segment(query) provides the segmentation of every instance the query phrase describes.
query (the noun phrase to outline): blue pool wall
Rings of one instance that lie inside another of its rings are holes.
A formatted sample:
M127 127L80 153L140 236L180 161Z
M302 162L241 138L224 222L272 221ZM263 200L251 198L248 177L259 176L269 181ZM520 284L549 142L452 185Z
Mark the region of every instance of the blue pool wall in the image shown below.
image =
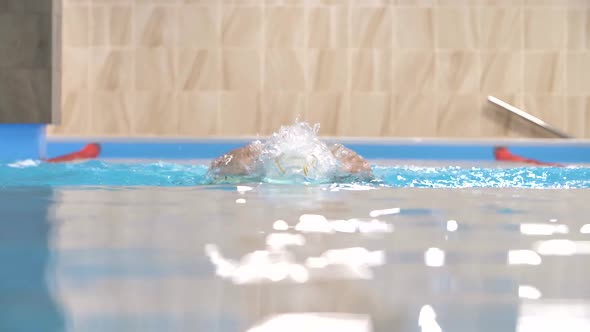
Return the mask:
M513 153L536 159L552 162L571 163L590 163L590 141L578 140L487 140L483 141L423 139L387 139L379 140L371 139L359 140L326 138L330 142L338 142L346 145L368 159L466 161L494 161L493 148L497 146L508 146ZM208 159L214 158L230 150L242 146L253 139L210 139L188 140L156 139L79 139L47 138L47 156L55 156L65 154L80 149L86 144L92 142L102 143L101 159L162 159L175 160Z
M77 151L90 142L98 142L102 145L101 159L154 159L177 160L206 159L214 158L230 150L244 145L256 138L175 139L147 138L142 139L120 138L70 138L46 137L44 124L0 124L0 160L11 161L29 159L43 159L47 157L53 157ZM569 163L590 163L590 140L543 139L478 140L458 139L454 140L436 139L348 139L324 138L329 142L336 142L344 144L368 159L462 161L494 161L493 148L497 146L508 146L512 152L526 157L550 162Z
M41 124L14 124L4 123L0 125L0 159L5 160L40 159L45 157L46 149L46 144L45 125Z

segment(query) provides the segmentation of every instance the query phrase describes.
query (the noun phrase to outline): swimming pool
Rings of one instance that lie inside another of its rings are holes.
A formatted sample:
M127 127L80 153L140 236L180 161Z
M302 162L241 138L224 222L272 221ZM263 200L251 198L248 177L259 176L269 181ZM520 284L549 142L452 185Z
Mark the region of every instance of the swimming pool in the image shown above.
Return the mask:
M391 150L402 151L405 147L371 148L385 153L373 157L380 182L306 185L274 185L265 183L213 184L204 182L205 160L228 145L195 150L191 158L177 158L181 154L153 145L149 154L114 143L105 146L105 160L76 164L39 164L33 161L12 161L1 164L0 218L0 331L335 331L508 331L531 332L556 330L586 331L590 329L590 287L587 282L590 242L588 171L584 147L552 150L552 145L522 146L532 157L579 164L568 168L532 168L492 163L491 156L477 159L478 147L436 152L447 158L412 158L410 149L396 160L388 157ZM52 155L73 151L79 142L50 141L48 150ZM153 155L169 153L167 158Z
M383 140L336 140L328 138L327 142L338 142L353 149L370 161L376 178L366 185L381 187L415 187L422 188L507 187L549 189L590 188L590 142L583 140L514 140L504 141L482 140L478 141L413 139ZM111 139L100 139L102 147L101 159L83 163L65 164L48 164L33 160L0 161L0 186L15 186L186 186L210 185L213 181L206 176L210 160L232 149L245 145L253 139L170 140L128 139ZM495 162L493 148L501 145L508 145L515 153L531 158L552 162L562 163L567 167L533 167L521 164ZM78 150L92 139L54 138L49 140L46 148L48 156L62 155Z
M363 185L377 188L381 187L440 188L528 188L549 189L590 188L590 167L581 165L568 167L534 167L518 165L492 164L477 165L466 163L429 163L414 161L388 161L380 160L373 165L374 180L359 183L355 182L345 182L340 185ZM0 165L0 185L5 187L36 186L113 186L189 187L218 184L207 176L208 165L206 161L181 162L177 161L93 161L80 163L48 164L32 161L24 161Z

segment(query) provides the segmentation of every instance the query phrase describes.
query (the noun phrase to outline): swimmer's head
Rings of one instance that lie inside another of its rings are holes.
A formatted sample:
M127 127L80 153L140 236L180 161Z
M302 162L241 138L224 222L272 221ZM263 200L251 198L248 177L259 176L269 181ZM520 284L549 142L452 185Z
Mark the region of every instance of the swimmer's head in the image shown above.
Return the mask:
M328 146L317 137L317 133L319 129L319 123L311 127L308 123L298 121L290 126L283 126L266 141L262 150L261 158L265 172L266 180L270 182L321 182L330 181L338 169L338 162L330 150Z

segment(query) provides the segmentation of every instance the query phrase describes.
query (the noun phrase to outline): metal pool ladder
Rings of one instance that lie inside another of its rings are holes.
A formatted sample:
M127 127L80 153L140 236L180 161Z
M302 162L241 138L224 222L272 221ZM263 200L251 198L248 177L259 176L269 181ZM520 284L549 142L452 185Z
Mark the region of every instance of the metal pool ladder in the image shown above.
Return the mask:
M555 127L550 125L544 121L524 111L497 98L492 96L488 96L488 101L516 115L548 132L549 132L561 138L565 138L570 139L574 137L560 130Z

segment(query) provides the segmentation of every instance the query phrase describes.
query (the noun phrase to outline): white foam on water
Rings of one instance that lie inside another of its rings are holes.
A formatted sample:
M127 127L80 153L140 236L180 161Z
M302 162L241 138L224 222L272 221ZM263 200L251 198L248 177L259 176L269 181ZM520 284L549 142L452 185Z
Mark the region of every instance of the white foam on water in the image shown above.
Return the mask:
M321 141L317 135L320 125L316 124L312 127L308 123L296 121L295 124L288 126L283 126L266 141L263 145L261 157L265 175L265 180L269 182L312 182L325 182L329 181L338 173L340 166L339 162L333 154L327 144Z
M8 164L7 166L14 168L22 168L35 167L39 165L40 163L40 161L36 160L28 159L26 160L18 161L14 163Z

